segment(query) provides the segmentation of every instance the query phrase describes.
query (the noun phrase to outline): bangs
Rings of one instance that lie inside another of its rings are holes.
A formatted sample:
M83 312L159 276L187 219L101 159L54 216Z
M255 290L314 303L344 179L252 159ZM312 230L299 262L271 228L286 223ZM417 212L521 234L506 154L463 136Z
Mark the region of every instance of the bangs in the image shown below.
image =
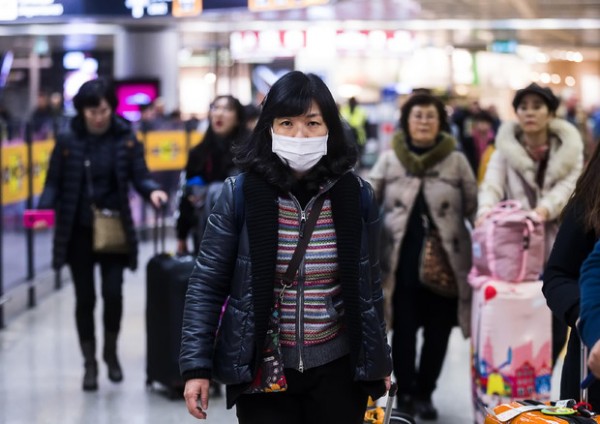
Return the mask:
M275 117L293 117L302 115L309 111L314 98L308 90L301 90L301 92L295 95L285 95L280 97L280 102L274 106L274 113Z

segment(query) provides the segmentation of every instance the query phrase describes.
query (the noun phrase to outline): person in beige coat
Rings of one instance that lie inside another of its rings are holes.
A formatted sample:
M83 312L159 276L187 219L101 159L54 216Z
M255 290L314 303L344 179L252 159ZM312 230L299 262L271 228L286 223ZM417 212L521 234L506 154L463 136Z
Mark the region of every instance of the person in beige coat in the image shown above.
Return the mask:
M583 142L577 128L565 120L556 118L555 113L560 101L549 88L533 83L517 92L512 103L517 116L517 122L505 122L499 129L496 139L496 149L490 159L484 179L479 189L478 200L477 225L481 222L494 205L503 200L518 200L526 210L534 210L545 223L546 242L545 247L545 257L548 258L558 229L558 221L562 211L572 194L583 165ZM555 318L553 322L553 362L555 362L566 340L566 324L560 322Z
M436 98L427 94L415 94L402 106L400 128L392 140L392 150L383 152L369 174L369 179L384 210L384 219L381 257L387 318L393 329L392 352L395 376L399 387L397 408L409 413L416 413L423 419L436 419L438 414L431 400L443 364L452 327L459 323L465 337L469 337L471 298L471 290L466 280L471 264L471 241L466 222L474 217L476 209L477 184L472 170L464 154L456 150L456 140L448 133L447 115L443 104ZM431 291L420 283L419 274L420 255L425 235L423 215L439 230L444 248L458 283L458 291L454 297L444 297ZM416 365L416 333L422 326L424 339L418 369Z

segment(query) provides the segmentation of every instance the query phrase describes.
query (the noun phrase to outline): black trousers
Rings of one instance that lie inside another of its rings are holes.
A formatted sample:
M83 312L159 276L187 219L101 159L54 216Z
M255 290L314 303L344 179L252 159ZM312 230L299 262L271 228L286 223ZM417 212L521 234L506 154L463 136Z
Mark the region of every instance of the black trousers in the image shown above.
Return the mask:
M422 400L429 400L436 387L446 354L451 331L457 320L457 300L443 297L435 294L423 287L403 287L399 281L393 296L393 328L392 353L394 372L397 382L399 395L410 395ZM418 368L416 364L417 352L417 331L423 327L423 340Z
M96 301L96 294L94 268L96 263L100 265L101 281L101 292L104 304L103 315L104 330L113 333L119 333L123 309L122 288L124 269L127 263L127 256L122 254L95 254L92 249L92 230L88 227L76 227L73 232L69 245L67 260L72 276L75 292L76 302L75 313L78 335L81 342L95 340L94 312Z
M558 358L564 346L567 341L568 327L565 323L560 320L552 313L552 365L556 364Z
M581 342L576 330L572 329L571 330L567 346L567 350L561 375L560 399L571 399L580 400L580 392L581 370L580 368ZM588 388L588 401L592 406L594 411L600 410L600 381L596 381Z
M246 394L239 397L236 403L236 412L240 424L304 424L327 423L362 424L364 419L368 396L362 389L360 383L353 381L349 357L347 356L322 366L307 370L302 373L292 369L285 369L285 373L288 384L288 390L284 392L259 394Z

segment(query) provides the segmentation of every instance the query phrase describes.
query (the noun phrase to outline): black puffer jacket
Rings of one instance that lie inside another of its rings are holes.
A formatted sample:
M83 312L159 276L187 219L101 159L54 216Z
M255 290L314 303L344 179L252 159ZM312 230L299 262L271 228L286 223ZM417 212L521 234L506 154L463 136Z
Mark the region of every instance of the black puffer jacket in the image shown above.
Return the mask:
M66 263L67 250L72 231L76 223L78 202L82 194L85 169L86 141L87 133L79 119L74 117L71 130L58 135L54 149L51 156L44 188L38 204L38 209L54 209L57 215L53 249L53 268L58 269ZM137 266L137 240L128 197L129 184L132 183L135 188L145 199L149 198L151 192L161 188L150 177L145 161L143 147L136 139L131 130L129 123L115 115L109 132L116 140L115 165L120 211L130 249L128 261L129 267L134 270Z
M193 272L189 281L183 324L180 367L184 379L212 377L228 385L228 408L234 404L236 398L252 380L256 368L259 349L264 343L269 312L272 306L277 246L278 217L277 192L259 177L249 174L244 178L243 189L245 206L243 224L237 218L234 192L235 177L227 179L220 197L211 214ZM391 373L390 349L386 340L378 249L380 222L378 210L370 185L349 172L329 189L337 240L338 258L346 321L355 380L363 382L365 389L376 397L382 394L383 378ZM216 338L221 307L229 295L229 300ZM361 209L361 190L367 190L370 203Z

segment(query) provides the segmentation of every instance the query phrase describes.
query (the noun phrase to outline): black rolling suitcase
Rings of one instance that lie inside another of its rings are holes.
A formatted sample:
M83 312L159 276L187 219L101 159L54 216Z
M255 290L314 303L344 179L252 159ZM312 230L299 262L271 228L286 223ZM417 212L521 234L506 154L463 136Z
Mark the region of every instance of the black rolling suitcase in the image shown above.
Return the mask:
M180 398L183 393L184 383L180 376L178 361L180 348L183 311L189 277L194 265L194 256L188 255L179 257L165 253L165 218L163 210L157 214L157 220L154 230L154 255L147 264L146 301L147 364L147 378L146 383L149 388L154 387L153 383L158 383L170 398ZM158 248L158 243L159 237L161 242L160 252Z

